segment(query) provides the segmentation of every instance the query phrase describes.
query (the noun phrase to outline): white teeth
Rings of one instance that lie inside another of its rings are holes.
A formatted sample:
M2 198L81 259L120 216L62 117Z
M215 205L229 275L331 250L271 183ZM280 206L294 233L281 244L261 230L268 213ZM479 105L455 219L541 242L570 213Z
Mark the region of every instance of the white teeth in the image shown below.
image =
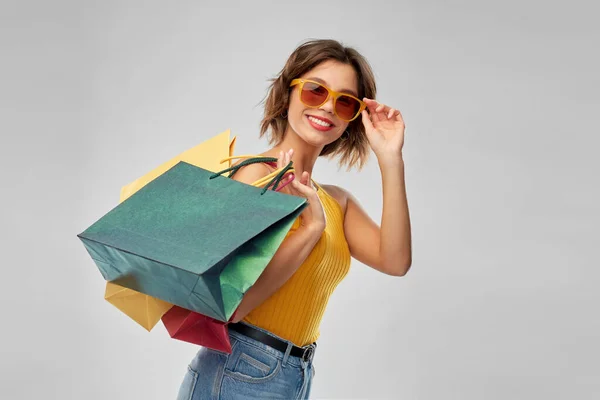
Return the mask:
M328 127L329 127L331 126L332 125L319 119L315 118L311 116L307 117L313 122L321 126Z

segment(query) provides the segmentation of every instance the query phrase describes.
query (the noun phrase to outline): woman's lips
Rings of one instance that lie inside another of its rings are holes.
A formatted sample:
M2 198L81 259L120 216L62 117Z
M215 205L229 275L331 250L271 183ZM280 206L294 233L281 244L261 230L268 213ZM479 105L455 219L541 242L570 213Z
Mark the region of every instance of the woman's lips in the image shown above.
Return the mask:
M327 131L331 130L334 126L332 122L329 120L325 118L318 117L310 115L308 115L307 118L309 122L310 125L315 129L321 131ZM328 125L321 124L324 123Z

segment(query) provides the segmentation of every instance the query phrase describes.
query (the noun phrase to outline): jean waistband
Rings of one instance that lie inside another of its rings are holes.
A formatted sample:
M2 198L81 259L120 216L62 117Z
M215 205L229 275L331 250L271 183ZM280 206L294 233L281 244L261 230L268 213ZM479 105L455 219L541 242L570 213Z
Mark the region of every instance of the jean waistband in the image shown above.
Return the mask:
M285 358L285 352L280 351L257 340L235 331L229 330L230 337L247 345L254 346L282 360ZM280 337L266 330L246 322L240 322L243 324L249 326L286 343L288 346L288 351L295 344L290 341ZM299 366L305 365L308 363L299 357L288 355L287 359L287 363L292 365Z

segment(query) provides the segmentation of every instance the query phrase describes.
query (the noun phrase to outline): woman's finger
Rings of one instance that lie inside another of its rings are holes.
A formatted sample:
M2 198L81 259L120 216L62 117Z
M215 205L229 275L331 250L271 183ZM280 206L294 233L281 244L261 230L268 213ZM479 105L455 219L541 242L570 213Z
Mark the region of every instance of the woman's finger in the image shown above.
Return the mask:
M290 173L286 175L285 179L282 180L280 185L278 186L277 191L280 191L291 183L295 178L294 174L292 173ZM292 189L290 189L290 192L293 194L296 192Z
M310 190L308 191L313 190L311 184L310 175L307 171L303 171L300 175L296 175L297 180L296 178L295 181L297 182L302 186L309 189Z
M396 121L399 121L403 123L403 125L405 125L403 117L400 111L398 110L396 115L395 116Z
M382 110L385 110L385 105L373 100L368 100L367 102L366 100L367 107L369 111L369 116L372 123L382 122L385 118L381 113Z
M367 137L369 140L369 132L374 129L372 122L367 111L365 110L363 110L361 114L362 122L366 129Z
M309 187L310 188L312 188L310 176L310 175L311 174L306 171L304 171L303 176L303 184Z
M280 150L279 155L277 162L277 169L280 169L282 167L283 161L283 151L281 151Z
M365 98L363 99L367 105L367 107L372 115L373 114L374 114L379 104L377 101L371 99Z
M292 187L299 193L299 195L308 199L309 199L313 198L314 192L311 188L303 184L296 179L295 180L291 182Z

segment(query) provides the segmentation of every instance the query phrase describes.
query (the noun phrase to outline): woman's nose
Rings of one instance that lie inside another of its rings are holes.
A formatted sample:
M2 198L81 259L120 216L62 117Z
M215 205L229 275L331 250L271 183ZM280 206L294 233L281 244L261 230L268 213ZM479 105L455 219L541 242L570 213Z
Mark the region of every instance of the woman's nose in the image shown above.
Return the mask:
M334 106L334 99L331 95L326 102L319 107L319 109L321 109L330 113L333 114Z

